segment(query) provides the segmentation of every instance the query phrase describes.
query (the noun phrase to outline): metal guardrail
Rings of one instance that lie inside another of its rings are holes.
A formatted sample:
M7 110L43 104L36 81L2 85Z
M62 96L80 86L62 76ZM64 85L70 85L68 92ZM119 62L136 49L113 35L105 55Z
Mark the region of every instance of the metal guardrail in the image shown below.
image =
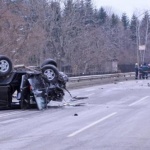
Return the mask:
M85 76L69 77L69 82L67 84L67 88L72 89L76 88L85 87L96 85L111 83L117 83L119 81L124 81L132 79L134 79L135 75L135 73L134 72L131 72L127 73L119 73L109 74L95 75Z
M88 80L102 79L113 78L125 77L128 78L136 76L135 75L135 73L134 72L131 72L127 73L120 73L110 74L96 75L85 76L71 77L69 78L69 82L78 82Z

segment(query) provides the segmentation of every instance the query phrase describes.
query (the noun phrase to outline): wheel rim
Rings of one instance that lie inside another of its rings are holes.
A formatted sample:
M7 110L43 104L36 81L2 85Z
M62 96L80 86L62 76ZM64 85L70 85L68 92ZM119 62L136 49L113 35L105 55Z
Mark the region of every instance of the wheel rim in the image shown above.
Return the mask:
M46 75L48 79L49 80L53 80L55 77L55 72L51 69L47 69L44 71L44 75Z
M4 60L1 60L0 63L0 72L3 72L4 73L8 71L9 69L9 65L8 61Z

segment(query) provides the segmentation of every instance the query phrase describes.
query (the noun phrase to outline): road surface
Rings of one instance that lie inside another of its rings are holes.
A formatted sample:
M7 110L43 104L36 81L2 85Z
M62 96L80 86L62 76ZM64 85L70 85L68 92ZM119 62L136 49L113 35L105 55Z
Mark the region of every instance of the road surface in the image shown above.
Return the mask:
M51 103L49 109L43 111L39 111L35 109L27 110L23 111L18 109L12 110L0 110L0 150L150 150L150 80L134 80L132 81L127 81L104 85L100 85L73 90L70 91L73 96L80 96L88 97L88 99L73 102L73 104L84 103L80 106L68 106L70 105L63 106L62 103ZM65 98L67 103L70 98L68 93Z

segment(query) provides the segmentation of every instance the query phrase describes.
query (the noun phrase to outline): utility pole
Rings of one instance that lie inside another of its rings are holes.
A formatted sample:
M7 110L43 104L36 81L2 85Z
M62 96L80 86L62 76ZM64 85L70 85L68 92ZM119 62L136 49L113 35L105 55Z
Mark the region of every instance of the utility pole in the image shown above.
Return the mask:
M144 14L145 14L149 11L150 11L150 10L149 10L145 11L137 17L136 32L136 36L137 36L136 40L137 44L137 62L138 64L143 63L144 63L145 59L146 45L147 47L148 32L149 24L148 15L146 19L147 19L146 26L145 41L144 45L141 45L140 32L140 21L138 21L138 18Z

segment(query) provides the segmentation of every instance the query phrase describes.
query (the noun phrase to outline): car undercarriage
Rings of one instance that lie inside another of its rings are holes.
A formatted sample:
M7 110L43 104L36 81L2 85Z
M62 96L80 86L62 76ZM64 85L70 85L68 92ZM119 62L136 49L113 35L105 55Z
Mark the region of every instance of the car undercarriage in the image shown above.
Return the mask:
M13 99L15 98L21 109L27 109L35 106L40 110L46 109L49 102L53 100L53 101L57 101L61 102L63 99L64 95L64 91L66 88L66 84L68 81L68 77L65 73L58 71L57 64L53 59L48 59L44 61L40 67L35 67L34 69L23 65L19 65L14 67L10 59L4 55L0 55L0 107L4 107L11 108ZM16 95L14 98L14 93L16 93Z

